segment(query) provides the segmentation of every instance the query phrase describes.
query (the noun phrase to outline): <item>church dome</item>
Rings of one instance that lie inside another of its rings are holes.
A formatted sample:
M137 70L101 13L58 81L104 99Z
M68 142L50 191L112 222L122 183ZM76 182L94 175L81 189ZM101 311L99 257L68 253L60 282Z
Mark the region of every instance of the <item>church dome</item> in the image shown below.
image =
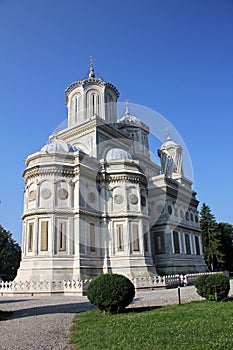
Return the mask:
M116 160L132 160L131 154L126 151L122 149L118 148L111 148L107 153L105 158L107 162L113 161Z
M166 140L162 145L160 148L160 150L167 150L173 148L181 148L181 146L176 143L173 141L172 141L170 136L168 135Z
M135 116L129 115L125 115L120 118L119 118L118 122L121 123L132 125L135 125L140 126L142 123L140 119Z
M63 152L67 153L71 152L72 153L77 151L78 149L77 147L73 145L62 140L56 139L54 139L51 143L47 144L41 148L41 152L51 153L54 152Z

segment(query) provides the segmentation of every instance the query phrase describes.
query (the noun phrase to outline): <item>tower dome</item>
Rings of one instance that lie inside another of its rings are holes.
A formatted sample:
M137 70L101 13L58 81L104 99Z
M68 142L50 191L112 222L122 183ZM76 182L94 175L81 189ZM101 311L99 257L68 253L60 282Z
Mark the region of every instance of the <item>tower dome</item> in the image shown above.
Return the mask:
M161 172L167 176L171 177L173 173L177 173L181 174L183 173L182 166L182 147L173 141L172 141L170 136L168 135L166 140L162 145L158 151L158 156L160 157L161 165Z
M176 148L182 149L180 145L179 145L173 141L172 141L170 136L168 135L166 140L162 145L160 148L160 150L168 150L173 148L177 149Z
M85 122L91 118L98 116L103 119L108 123L112 123L116 122L117 114L116 107L116 103L119 96L119 93L116 87L112 84L103 80L102 78L96 76L93 65L93 60L94 59L90 58L89 67L89 72L88 76L81 80L76 81L69 85L65 91L66 95L66 103L68 110L68 126L71 127Z
M54 139L53 141L48 144L44 145L41 149L41 152L51 153L55 152L72 153L77 151L78 149L77 147L71 144L64 141L65 140Z
M126 151L122 149L118 148L111 148L107 153L105 158L107 162L113 161L116 160L132 160L131 154Z

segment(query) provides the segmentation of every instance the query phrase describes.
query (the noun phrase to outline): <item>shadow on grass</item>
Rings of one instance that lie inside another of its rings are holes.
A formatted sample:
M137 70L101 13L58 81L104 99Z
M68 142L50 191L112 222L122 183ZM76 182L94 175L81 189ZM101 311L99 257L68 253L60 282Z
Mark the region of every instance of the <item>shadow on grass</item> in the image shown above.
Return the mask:
M145 307L135 307L127 308L121 313L131 313L133 312L138 313L142 312L149 311L157 309L162 308L162 306L149 306Z

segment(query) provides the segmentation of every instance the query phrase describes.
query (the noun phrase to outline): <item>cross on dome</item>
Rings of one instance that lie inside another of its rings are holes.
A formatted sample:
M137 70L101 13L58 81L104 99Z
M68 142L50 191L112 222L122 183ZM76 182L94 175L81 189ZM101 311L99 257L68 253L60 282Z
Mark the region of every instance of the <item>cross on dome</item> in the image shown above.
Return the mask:
M170 133L170 126L168 123L165 129L167 135L166 140L169 141L171 140Z
M90 56L89 61L89 65L90 69L89 76L90 78L94 78L95 77L93 63L94 65L94 60L92 56Z
M130 115L129 110L129 103L130 101L127 97L125 100L125 115Z

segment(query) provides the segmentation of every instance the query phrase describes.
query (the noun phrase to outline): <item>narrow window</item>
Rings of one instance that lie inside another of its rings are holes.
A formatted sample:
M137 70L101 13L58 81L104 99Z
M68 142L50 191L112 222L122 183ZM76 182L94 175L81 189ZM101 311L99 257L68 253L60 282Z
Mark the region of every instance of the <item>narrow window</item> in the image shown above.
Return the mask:
M33 237L34 225L33 223L29 223L29 228L28 243L28 250L30 253L33 249Z
M185 234L185 242L186 250L186 254L191 254L191 250L190 241L189 234Z
M122 251L124 250L123 235L123 225L121 224L122 225L118 225L116 226L117 240L117 249L118 251Z
M91 252L95 252L96 250L95 234L95 225L94 223L90 223L90 250Z
M179 235L177 231L173 231L173 237L174 249L174 253L176 254L180 254L180 250L179 239Z
M41 251L48 251L48 221L41 221Z
M91 96L91 116L94 116L95 114L95 96L93 93Z
M192 213L190 213L190 219L193 223L194 220L194 217Z
M199 237L197 236L195 236L195 240L196 252L197 255L200 255L200 250Z
M143 227L144 237L143 235L144 244L144 248L145 252L148 252L149 251L148 242L148 234L146 225L144 225Z
M156 254L164 254L165 252L165 247L164 234L161 230L160 232L156 232L154 235L154 249Z
M75 123L77 123L78 109L79 98L80 97L76 96L75 101L75 116L74 120L75 118Z
M98 116L99 114L99 95L96 95L96 101L95 112Z
M65 251L66 249L66 222L59 222L58 235L58 250L61 251Z
M132 245L133 251L139 251L139 241L138 228L138 224L132 224Z

